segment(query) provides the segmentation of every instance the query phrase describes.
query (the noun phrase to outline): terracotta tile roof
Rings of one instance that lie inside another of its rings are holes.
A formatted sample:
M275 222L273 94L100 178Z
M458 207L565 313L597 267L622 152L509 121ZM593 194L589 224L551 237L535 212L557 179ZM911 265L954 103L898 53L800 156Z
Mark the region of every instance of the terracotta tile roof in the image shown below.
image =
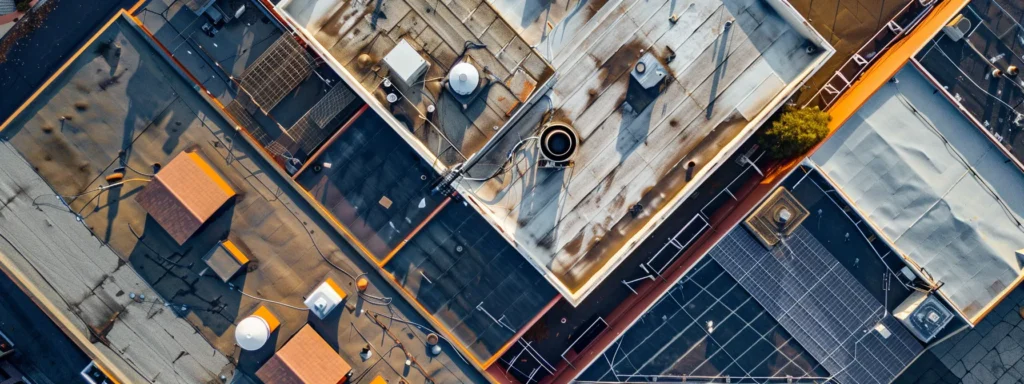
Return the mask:
M306 325L282 348L256 372L257 377L268 384L290 384L294 383L313 384L335 384L344 382L351 367L310 325Z
M182 152L161 169L143 191L137 195L136 201L181 245L229 199L235 195L234 191L220 175L196 152Z

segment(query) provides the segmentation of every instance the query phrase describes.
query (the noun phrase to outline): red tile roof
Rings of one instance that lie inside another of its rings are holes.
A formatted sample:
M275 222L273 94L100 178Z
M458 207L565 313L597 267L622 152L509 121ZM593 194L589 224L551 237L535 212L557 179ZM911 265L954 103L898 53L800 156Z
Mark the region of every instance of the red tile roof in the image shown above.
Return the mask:
M183 244L189 237L225 203L236 193L224 180L197 152L182 152L161 169L143 191L137 195L136 200L179 244Z
M335 384L345 382L347 374L351 371L351 367L310 325L306 325L282 348L256 372L257 377L268 384Z

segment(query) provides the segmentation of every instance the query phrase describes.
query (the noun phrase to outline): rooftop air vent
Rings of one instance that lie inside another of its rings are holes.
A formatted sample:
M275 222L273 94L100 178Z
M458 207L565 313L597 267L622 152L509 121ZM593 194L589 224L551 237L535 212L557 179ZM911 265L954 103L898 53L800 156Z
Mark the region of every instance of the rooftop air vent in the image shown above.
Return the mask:
M90 362L80 373L80 375L83 379L85 383L92 384L112 384L116 382L109 378L106 372L99 368L94 362Z
M656 98L661 91L661 87L668 72L656 56L649 52L643 54L640 58L634 65L631 71L631 78L629 86L627 90L626 100L623 106L625 112L633 115L637 115L649 106Z
M235 334L236 342L242 349L250 351L260 350L268 340L271 332L270 326L266 320L258 316L253 315L244 319L236 325Z
M792 233L800 223L809 216L809 211L801 205L791 193L783 187L779 187L744 221L744 225L753 233L764 246L771 248L780 242L781 238Z
M578 147L578 136L572 128L566 125L558 123L553 123L545 126L541 133L540 141L541 141L540 147L543 158L539 162L540 166L546 168L564 168L572 165L572 159Z
M958 41L970 32L972 25L971 21L961 14L955 17L943 27L943 32L954 42Z
M638 60L631 72L632 76L643 89L650 89L655 87L660 84L667 74L666 70L652 53L647 52Z
M474 66L466 62L462 62L453 67L448 77L448 82L449 86L453 92L461 96L469 96L474 92L479 84L479 73Z
M953 318L952 312L947 308L934 296L918 291L913 291L905 301L898 306L892 315L901 321L917 338L926 343L932 340Z
M471 63L469 57L465 59L452 67L445 79L445 85L455 99L460 103L463 110L467 109L481 92L479 91L491 82L487 78L481 79L480 72L475 65Z

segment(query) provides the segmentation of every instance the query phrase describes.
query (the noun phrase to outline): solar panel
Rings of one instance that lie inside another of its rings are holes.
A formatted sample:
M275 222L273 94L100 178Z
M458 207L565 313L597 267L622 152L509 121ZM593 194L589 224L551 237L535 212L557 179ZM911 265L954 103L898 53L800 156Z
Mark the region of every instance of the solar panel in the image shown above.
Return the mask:
M242 90L250 95L257 106L266 113L273 109L287 94L313 72L312 58L306 51L292 36L285 34L276 41L242 74L240 83Z
M765 308L816 359L842 383L888 383L922 351L922 347L903 325L889 315L882 319L886 309L804 228L799 226L785 241L769 251L744 229L738 227L730 232L709 254L762 304ZM871 329L880 322L893 334L887 340Z

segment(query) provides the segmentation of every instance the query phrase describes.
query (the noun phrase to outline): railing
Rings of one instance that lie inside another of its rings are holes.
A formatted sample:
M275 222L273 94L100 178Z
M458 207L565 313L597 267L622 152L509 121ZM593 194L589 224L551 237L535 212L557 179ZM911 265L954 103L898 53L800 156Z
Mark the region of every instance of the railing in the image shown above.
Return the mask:
M917 0L910 1L869 40L848 59L816 93L804 104L804 108L816 101L821 109L826 109L861 76L870 65L904 35L914 28L934 6L934 1L923 3ZM899 22L909 18L905 25Z
M763 176L763 173L756 163L764 157L764 151L758 152L759 147L755 146L746 152L737 157L736 162L746 165L728 184L705 204L696 215L692 218L674 235L668 239L665 245L645 262L638 265L643 274L639 277L629 280L621 280L622 284L634 294L640 294L632 287L636 284L648 280L654 280L662 275L662 273L706 231L712 227L708 210L714 204L715 208L710 210L712 214L717 208L720 197L727 196L734 201L739 201L732 189L743 183L747 178L747 173L753 171ZM665 253L672 253L672 256L658 266L653 262ZM688 232L693 232L685 242L679 240Z
M756 155L756 157L751 158L758 149L755 145L747 153L737 157L736 161L747 166L740 172L720 191L700 209L700 215L708 222L710 222L710 216L716 210L712 209L710 215L707 211L709 206L711 206L723 196L727 196L734 201L740 201L732 192L733 187L740 183L741 180L746 180L746 175L751 169L763 177L763 173L757 165L757 162L761 160L766 152L762 151Z
M593 323L584 330L561 354L562 359L571 367L576 368L568 358L566 358L566 354L573 349L576 343L588 336L593 327L599 324L603 324L603 328L598 331L598 335L599 334L609 327L607 323L602 317L598 316Z
M521 338L517 340L517 344L522 348L516 356L507 362L506 374L513 370L525 378L522 384L529 384L538 380L535 378L541 369L545 370L548 376L556 371L555 367L544 359L532 346L532 342L524 342ZM528 373L523 371L516 367L516 363L522 361L528 361L523 356L524 352L530 358L539 365Z

